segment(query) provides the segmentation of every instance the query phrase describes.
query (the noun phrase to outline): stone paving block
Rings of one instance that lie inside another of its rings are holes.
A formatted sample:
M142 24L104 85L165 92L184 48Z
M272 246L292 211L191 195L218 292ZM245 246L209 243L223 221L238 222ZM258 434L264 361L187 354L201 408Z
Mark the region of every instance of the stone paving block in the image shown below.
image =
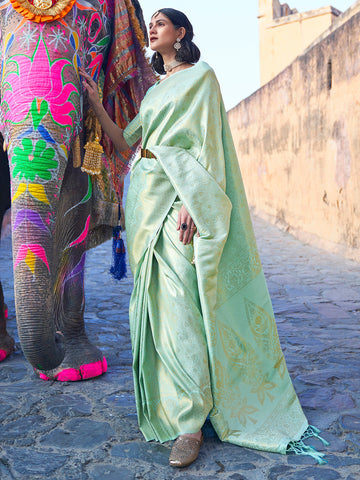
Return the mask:
M6 449L5 456L6 454L6 459L13 470L21 475L28 476L29 480L36 475L47 475L52 473L56 470L63 466L69 457L68 455L58 454L59 453L54 454L49 452L40 452L33 449L17 448L12 447L11 449Z
M47 411L50 412L57 417L78 417L87 416L91 415L92 407L91 403L84 396L80 395L56 394L42 400Z
M322 296L332 301L338 301L342 302L349 301L353 301L358 303L360 300L360 287L358 290L352 289L346 284L344 285L339 285L333 289L323 289Z
M182 477L181 475L175 476L175 474L171 474L174 476L166 476L165 475L164 480L171 480L177 478L182 478L185 480L220 480L222 476L213 475L203 472L203 474L197 476L193 475L185 474L185 472L182 472ZM144 477L144 480L158 480L154 474L147 476ZM241 476L235 477L234 476L232 480L249 480L251 479L247 479L241 475L239 474L233 474L235 475L239 475ZM227 477L230 478L232 477Z
M168 460L170 452L170 448L158 443L152 442L129 442L114 446L111 450L111 455L115 457L136 459L140 461L147 462L154 464L164 465L168 466Z
M233 474L229 477L228 478L232 480L247 480L247 476L246 478L245 476L238 473L235 473Z
M88 476L82 470L82 466L74 467L68 463L60 469L57 469L55 474L50 477L46 476L46 480L90 480ZM37 480L42 478L42 476L38 476L34 477L33 476L27 480ZM21 480L25 480L22 476Z
M314 337L307 338L303 336L299 337L294 336L294 337L287 336L286 341L292 345L299 345L311 347L314 347L314 350L318 352L328 348L328 346L324 344L317 338L312 338Z
M285 288L286 292L290 297L295 299L300 298L304 298L305 302L308 298L308 297L316 299L317 298L321 298L319 294L319 291L307 285L299 285L297 284L293 286L286 286Z
M65 423L64 427L57 428L48 434L40 438L40 442L45 446L55 446L63 448L89 449L98 446L111 438L115 433L112 427L108 423L96 421L85 418L74 418Z
M340 370L339 367L335 368L319 370L314 371L308 374L300 374L297 378L297 380L310 385L331 385L340 381L342 381L343 374L343 370Z
M293 454L287 456L287 462L289 466L302 465L317 465L317 461L313 458L311 456L303 455L297 455ZM306 441L306 444L309 445L309 441Z
M351 415L342 415L339 420L341 427L346 431L351 431L360 433L360 417Z
M271 468L268 473L267 480L279 480L280 477L284 478L283 475L287 475L288 473L294 471L292 470L294 469L289 466L285 465L278 465L276 466Z
M9 362L8 364L1 365L0 374L0 382L15 382L23 380L28 374L28 370L26 364L18 364Z
M285 305L283 301L282 305L280 305L275 309L274 310L275 315L287 316L293 314L298 314L302 312L305 313L309 313L310 311L309 307L304 303L300 304L294 304L286 303Z
M349 447L349 450L354 453L359 454L360 454L360 434L356 434L350 433L345 436L345 440Z
M334 301L335 304L344 310L348 311L354 315L354 317L358 317L360 314L360 302L359 300L357 301ZM360 300L360 295L359 298Z
M345 442L340 436L341 435L336 436L336 435L326 430L325 430L320 433L321 437L325 439L329 444L329 446L325 447L322 446L321 450L326 453L327 456L330 453L342 453L346 452L347 448L347 446Z
M124 467L118 467L114 465L108 464L101 464L103 465L98 465L91 467L87 469L89 476L90 480L134 480L136 477L134 472Z
M40 415L31 415L26 417L15 420L6 424L2 424L0 428L0 441L11 441L19 438L30 437L34 438L37 434L46 431L52 427L51 423L45 423L45 417Z
M323 466L317 467L310 467L300 470L293 472L287 473L283 476L279 476L277 480L336 480L341 478L340 473L335 470L327 468Z
M327 455L326 459L329 466L338 468L344 466L357 466L358 468L359 474L360 472L360 458L358 455L357 457L333 455Z
M227 463L232 464L235 462L240 463L254 463L258 465L267 460L263 452L258 451L245 448L225 442L221 442L217 439L205 439L207 454L207 462L213 462L220 461L226 465ZM266 455L269 455L267 451Z
M3 480L13 480L14 476L10 473L9 468L8 461L2 456L2 452L0 448L0 479Z
M341 394L336 392L335 388L324 387L326 388L316 388L310 389L302 393L300 396L301 403L303 407L314 408L314 409L319 408L331 412L331 411L336 412L342 411L354 408L356 405L350 394L346 393Z
M122 407L130 408L134 409L136 406L135 399L133 394L128 392L123 392L125 393L121 393L109 396L105 399L106 404L112 405L113 407L117 407L124 408Z
M0 402L0 422L4 422L2 421L7 418L10 412L11 412L15 409L10 405L5 404L7 403Z
M239 463L237 464L231 465L231 470L240 470L249 471L254 470L256 469L256 465L252 463Z
M351 318L351 315L346 311L334 304L329 302L327 303L316 303L314 302L310 304L312 308L316 310L319 314L328 319L335 319L339 322Z

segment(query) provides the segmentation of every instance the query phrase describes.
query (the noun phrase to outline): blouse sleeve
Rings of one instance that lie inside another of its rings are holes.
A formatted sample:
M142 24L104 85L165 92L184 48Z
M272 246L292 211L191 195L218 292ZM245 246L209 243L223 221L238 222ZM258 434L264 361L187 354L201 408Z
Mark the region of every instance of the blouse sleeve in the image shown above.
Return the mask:
M126 143L130 146L134 145L142 136L142 127L141 123L140 116L138 113L133 120L127 125L123 132L124 140L125 138Z

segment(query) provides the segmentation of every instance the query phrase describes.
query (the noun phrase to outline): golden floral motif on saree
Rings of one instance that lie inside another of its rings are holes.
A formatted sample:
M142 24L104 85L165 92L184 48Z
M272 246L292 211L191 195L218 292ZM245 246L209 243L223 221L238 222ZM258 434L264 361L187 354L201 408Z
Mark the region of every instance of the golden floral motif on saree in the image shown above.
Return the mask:
M77 0L58 0L54 4L52 0L33 0L33 2L26 0L10 0L12 5L15 10L27 19L36 23L51 22L64 17L72 8L76 1Z
M233 382L229 382L229 375L225 373L222 363L219 359L215 359L215 386L216 388L215 397L218 395L221 396L221 402L230 415L230 418L237 418L240 423L245 427L249 421L253 424L257 424L257 419L252 416L260 410L254 406L249 404L246 397L240 395L238 390L234 386ZM220 415L219 418L222 422L222 429L225 431L229 431L230 426ZM211 417L216 416L219 410L215 407L211 413ZM236 408L234 408L234 398L236 398ZM215 399L215 404L217 403L216 398Z
M248 322L249 322L250 328L259 347L263 348L265 353L267 354L270 359L274 361L274 368L278 369L278 373L282 379L286 370L285 359L280 344L276 324L273 318L269 313L259 306L247 299L245 299L245 305Z
M251 393L255 393L257 395L258 399L262 406L264 403L266 395L267 396L271 402L275 399L274 395L273 395L269 392L277 386L274 382L267 381L265 378L261 383L257 385L252 388Z
M262 268L260 258L257 249L255 241L252 236L248 235L249 239L248 248L241 250L234 250L232 255L228 256L231 258L231 262L224 268L220 274L220 279L218 283L217 300L217 307L219 307L225 303L229 298L237 293L262 272ZM244 236L245 227L244 229L236 233L240 236ZM249 241L253 239L253 242Z
M220 336L224 352L231 364L235 366L247 384L254 384L255 379L259 379L261 368L257 355L254 349L230 327L219 321L219 328Z
M269 392L278 386L275 382L269 381L268 376L263 374L263 369L261 361L254 348L234 331L228 326L219 322L220 336L225 354L233 366L233 368L237 368L244 382L252 387L251 393L256 394L259 403L263 406L266 396L272 402L275 397Z

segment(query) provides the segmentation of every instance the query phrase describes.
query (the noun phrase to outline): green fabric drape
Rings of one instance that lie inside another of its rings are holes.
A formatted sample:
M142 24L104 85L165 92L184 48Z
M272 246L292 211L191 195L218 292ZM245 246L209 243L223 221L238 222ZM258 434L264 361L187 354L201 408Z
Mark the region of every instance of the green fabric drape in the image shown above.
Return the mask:
M279 342L272 307L258 253L240 172L220 91L214 72L206 63L200 62L193 67L178 72L150 89L143 100L139 114L123 133L129 145L142 136L143 146L155 155L156 159L141 158L133 165L126 206L126 226L130 261L135 283L130 305L130 324L133 348L135 393L140 427L147 440L171 440L181 434L199 430L208 414L220 439L239 445L285 454L288 442L299 439L308 426L290 379ZM194 237L193 245L183 246L178 239L176 220L181 203L185 206L196 224L200 237ZM195 266L190 262L194 254Z

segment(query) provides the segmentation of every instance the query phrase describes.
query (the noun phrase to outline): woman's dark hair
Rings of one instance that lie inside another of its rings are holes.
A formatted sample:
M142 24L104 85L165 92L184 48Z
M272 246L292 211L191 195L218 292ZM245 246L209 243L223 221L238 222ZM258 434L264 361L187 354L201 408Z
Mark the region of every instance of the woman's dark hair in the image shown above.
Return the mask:
M172 23L175 29L185 28L186 32L180 43L181 43L181 47L177 52L175 58L178 62L196 63L200 57L200 50L192 41L194 35L192 26L186 15L180 11L170 8L164 8L156 11L166 16ZM159 74L162 75L166 73L164 69L164 62L161 53L155 52L151 59L151 64L154 71Z

